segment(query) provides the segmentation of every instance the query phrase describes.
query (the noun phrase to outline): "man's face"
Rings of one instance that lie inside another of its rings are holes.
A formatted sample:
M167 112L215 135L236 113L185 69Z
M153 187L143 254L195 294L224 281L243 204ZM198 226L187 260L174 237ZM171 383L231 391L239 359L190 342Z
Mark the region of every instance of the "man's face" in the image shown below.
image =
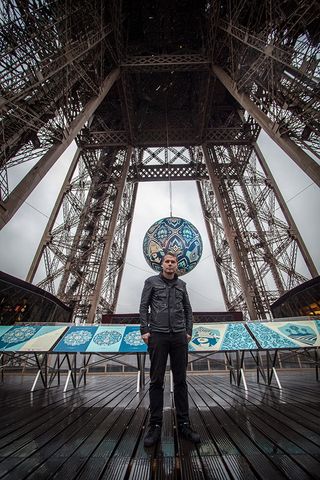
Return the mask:
M178 265L177 260L174 256L169 255L165 255L165 256L163 259L162 266L163 272L168 274L172 274L176 273Z

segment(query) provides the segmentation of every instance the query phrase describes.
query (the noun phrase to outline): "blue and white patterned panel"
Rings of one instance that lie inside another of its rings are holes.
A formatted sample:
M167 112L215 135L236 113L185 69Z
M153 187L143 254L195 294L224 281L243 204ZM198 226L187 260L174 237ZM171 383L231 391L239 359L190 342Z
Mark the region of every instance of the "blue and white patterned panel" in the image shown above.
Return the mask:
M147 345L142 341L140 331L139 325L106 325L97 327L71 327L53 351L58 352L105 353L103 352L116 353L133 353L137 352L142 353L147 352ZM243 324L239 323L225 324L212 323L214 324L198 324L194 325L192 339L189 345L189 351L223 351L246 350L257 349L257 345L247 331Z
M98 326L94 327L90 326L72 326L53 351L57 352L104 353L123 353L146 352L147 348L141 337L139 325L106 325L104 326Z
M8 326L2 326L1 324L0 329L0 340L1 342L1 337L9 330L13 328L13 326L12 325Z
M30 340L36 333L40 328L40 326L16 326L14 325L5 333L1 336L0 343L0 350L19 350L22 348L26 341Z
M140 328L139 326L134 326L130 325L132 326L127 326L121 343L120 350L122 352L147 352L147 345L143 341L141 337Z
M85 352L119 352L120 347L126 327L125 325L118 326L116 325L108 326L99 326Z
M288 321L262 322L248 322L248 326L263 349L268 349L294 348L309 347L316 347L320 346L320 333L318 321L311 320L299 321L292 322Z
M189 344L189 351L224 351L247 350L258 349L256 344L242 323L235 323L225 324L213 323L211 324L196 324L193 326L192 339Z
M98 328L97 326L73 326L69 328L69 329L54 349L54 352L67 352L65 353L74 352L86 352L87 347L91 342Z
M0 332L0 351L43 352L50 351L54 345L68 327L32 325L14 325L9 327L1 327Z
M250 335L245 327L242 323L232 323L227 325L227 329L224 336L221 347L221 351L244 350L252 350L257 349L257 345L253 338Z

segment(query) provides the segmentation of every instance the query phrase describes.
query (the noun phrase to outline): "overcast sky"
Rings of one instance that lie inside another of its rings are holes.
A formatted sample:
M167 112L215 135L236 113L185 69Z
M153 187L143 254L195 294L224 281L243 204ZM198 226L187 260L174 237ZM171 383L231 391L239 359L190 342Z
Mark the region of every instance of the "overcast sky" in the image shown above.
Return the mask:
M21 279L25 278L58 193L76 148L72 145L59 160L30 196L11 221L0 231L0 269ZM137 312L143 283L148 276L155 274L145 261L142 251L142 243L145 233L152 224L161 218L170 216L169 193L169 186L167 182L139 183L136 205L117 311L121 313ZM320 271L319 239L320 229L319 221L320 189L263 133L258 142L264 154L317 267ZM173 215L187 219L196 226L202 237L204 248L201 261L193 271L182 277L187 283L191 301L194 311L220 311L225 309L223 302L201 211L195 182L188 181L172 182L172 192ZM11 189L33 165L29 162L12 169L10 175Z

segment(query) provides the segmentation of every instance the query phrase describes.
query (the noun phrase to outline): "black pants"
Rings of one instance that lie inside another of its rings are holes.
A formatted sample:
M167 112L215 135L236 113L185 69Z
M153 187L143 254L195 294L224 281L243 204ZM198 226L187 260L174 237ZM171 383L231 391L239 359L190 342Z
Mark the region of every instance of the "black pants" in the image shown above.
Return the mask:
M186 372L188 356L188 345L186 332L176 333L162 333L154 332L150 335L148 350L150 357L151 364L150 371L150 386L149 390L150 402L150 425L162 425L163 401L164 379L168 355L170 355L170 360L174 386L174 398L178 424L189 422L189 417L188 394L186 379Z

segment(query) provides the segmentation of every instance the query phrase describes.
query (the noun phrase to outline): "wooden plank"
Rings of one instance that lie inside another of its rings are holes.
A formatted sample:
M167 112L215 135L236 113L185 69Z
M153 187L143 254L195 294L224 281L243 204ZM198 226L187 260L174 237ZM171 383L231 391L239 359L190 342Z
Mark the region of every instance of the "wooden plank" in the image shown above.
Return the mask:
M105 437L109 431L119 420L127 404L130 404L135 394L134 383L127 388L120 391L115 391L112 400L106 404L101 406L99 413L92 416L87 424L81 422L81 431L72 431L70 437L64 437L62 443L60 438L56 443L52 444L52 442L48 443L45 449L43 449L42 455L50 459L50 451L52 448L55 459L60 458L60 462L59 469L51 470L52 478L62 477L71 478L77 478L78 473L81 469L86 464L87 460L93 453L99 444ZM38 468L30 478L38 478L39 474ZM47 461L42 466L42 470L45 471Z
M249 392L230 384L228 374L188 375L191 424L200 434L202 442L197 446L185 441L178 433L173 407L173 396L169 391L168 381L165 387L164 406L164 418L161 441L155 448L145 449L143 445L144 434L148 424L148 409L149 401L147 388L138 394L135 390L136 375L110 376L88 376L88 385L63 393L63 386L30 394L29 388L32 378L21 385L16 377L8 378L0 389L0 413L1 417L0 442L0 478L15 480L33 480L67 478L71 480L85 479L144 480L148 479L197 480L211 479L252 480L260 478L301 479L319 478L320 466L320 404L320 384L315 381L313 370L280 372L283 391L251 381L256 377L247 372Z
M290 435L287 435L285 423L276 425L271 416L270 422L267 416L269 410L262 409L261 415L257 415L258 408L253 410L249 409L247 404L245 407L241 406L241 402L237 397L241 398L241 394L237 388L231 386L222 388L221 389L215 385L215 403L218 404L221 396L222 400L222 404L225 401L229 402L229 409L233 409L232 419L236 420L237 424L250 438L254 440L261 450L270 457L271 460L282 469L285 469L284 473L291 478L302 478L306 475L306 471L316 475L319 468L319 462L301 448L293 441L290 440ZM207 387L208 382L201 378L200 382L204 388L201 396L207 397L210 401L212 398L212 387ZM224 405L224 412L228 411ZM198 390L201 386L197 384Z
M94 396L91 393L91 398L80 399L77 405L71 404L66 408L62 409L59 415L52 414L50 420L48 420L39 427L37 427L0 450L1 459L0 468L0 475L10 478L21 478L21 472L30 473L39 466L39 453L44 461L52 456L60 445L65 445L74 434L81 438L81 433L86 423L91 421L112 399L117 397L123 390L123 385L117 388L108 393L101 391L99 396ZM9 455L20 459L16 462L14 471L11 472ZM135 381L131 379L130 383L132 389Z
M155 446L147 449L143 445L144 436L149 426L149 414L146 418L137 446L136 450L131 460L129 480L140 480L152 478L163 479L161 478L172 479L176 479L179 469L179 463L176 457L176 453L175 422L173 412L173 405L172 396L169 391L168 380L168 376L166 376L167 385L164 392L164 403L163 422L161 436L161 441ZM145 400L148 408L149 405L149 396L147 395Z
M284 400L281 392L279 392L279 398L275 401L275 395L277 395L277 390L273 390L273 396L270 398L265 395L263 396L258 396L260 404L256 411L261 413L261 415L267 413L270 418L280 423L282 422L284 427L288 430L291 439L296 436L303 437L310 440L317 445L320 445L320 437L319 433L320 429L319 416L315 409L312 415L310 411L305 412L305 408L301 409L301 403L297 408L296 403L296 397L291 402L288 397ZM241 398L237 391L232 391L227 387L229 394L230 395L235 398ZM319 454L320 450L316 447L315 454ZM255 395L254 390L251 396ZM263 404L263 410L261 407Z
M205 478L232 478L249 480L256 478L249 464L237 447L225 433L221 427L215 421L208 406L198 392L197 388L193 389L194 385L194 381L189 385L190 401L190 416L191 422L196 431L198 431L201 437L201 443L197 447L200 460L205 474ZM214 431L214 438L209 434Z
M116 453L118 445L121 441L122 436L124 435L139 407L143 403L142 409L144 410L144 415L146 415L146 407L143 401L145 393L134 395L130 403L123 404L123 411L118 420L105 435L86 462L82 469L78 474L77 479L90 478L97 478L101 476L108 467L108 463L112 460L113 455Z

